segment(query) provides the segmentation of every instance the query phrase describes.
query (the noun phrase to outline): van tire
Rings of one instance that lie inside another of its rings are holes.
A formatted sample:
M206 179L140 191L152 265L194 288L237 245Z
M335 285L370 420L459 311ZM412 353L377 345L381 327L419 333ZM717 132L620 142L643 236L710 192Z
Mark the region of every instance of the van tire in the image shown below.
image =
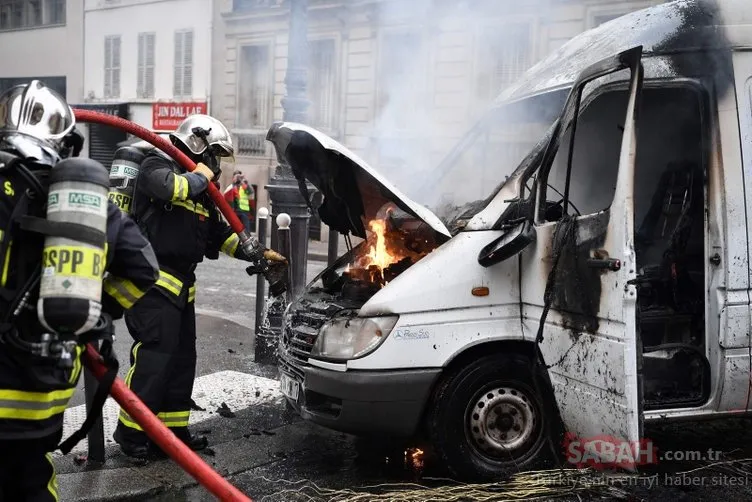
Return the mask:
M450 372L437 386L427 417L427 430L437 457L457 476L463 479L486 481L497 481L511 474L540 465L551 458L550 427L558 415L553 398L542 378L535 378L534 361L528 356L517 353L497 353L485 356Z

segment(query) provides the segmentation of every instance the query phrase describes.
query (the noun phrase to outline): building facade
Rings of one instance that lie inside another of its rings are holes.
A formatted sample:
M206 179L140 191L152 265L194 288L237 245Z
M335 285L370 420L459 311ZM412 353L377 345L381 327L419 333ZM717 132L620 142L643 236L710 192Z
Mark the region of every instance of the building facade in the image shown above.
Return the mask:
M0 54L0 93L19 83L26 83L33 79L39 79L62 94L72 103L78 102L83 96L83 12L84 0L0 0L0 45L3 49Z
M662 0L531 0L523 2L508 0L430 0L410 2L387 0L309 0L308 100L308 124L322 130L352 149L401 188L415 185L432 168L505 86L513 82L522 72L579 33L631 11L662 3ZM269 204L264 187L277 161L264 136L271 122L281 120L288 42L289 2L282 0L217 0L214 22L213 112L233 130L238 151L237 164L259 188L259 206Z
M126 117L144 127L163 133L174 130L183 118L194 113L207 113L210 107L211 83L211 36L212 0L86 0L84 14L84 99L86 107ZM123 133L99 126L90 126L90 155L108 165L115 150L126 138Z

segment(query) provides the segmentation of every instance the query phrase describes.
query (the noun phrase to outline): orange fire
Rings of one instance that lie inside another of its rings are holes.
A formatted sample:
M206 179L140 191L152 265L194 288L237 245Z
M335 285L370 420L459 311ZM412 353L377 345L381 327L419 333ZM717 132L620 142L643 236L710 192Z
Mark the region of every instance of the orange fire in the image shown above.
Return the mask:
M391 254L387 248L386 235L386 220L372 220L369 224L369 228L375 237L375 244L372 244L365 258L369 260L368 266L374 265L383 270L400 258Z
M391 229L390 221L391 207L387 207L375 218L369 221L367 225L368 233L365 252L348 265L345 270L352 278L382 285L386 285L393 275L384 272L391 266L397 264L407 258L413 263L419 260L430 250L428 244L423 251L416 251L408 246L408 237L405 232Z
M406 254L400 252L397 248L397 244L389 239L386 219L377 218L372 220L368 223L368 228L371 234L368 238L368 249L366 253L357 259L353 265L359 273L364 275L364 278L372 282L386 284L384 276L384 270L390 266L404 258ZM345 271L352 272L357 272L349 267Z

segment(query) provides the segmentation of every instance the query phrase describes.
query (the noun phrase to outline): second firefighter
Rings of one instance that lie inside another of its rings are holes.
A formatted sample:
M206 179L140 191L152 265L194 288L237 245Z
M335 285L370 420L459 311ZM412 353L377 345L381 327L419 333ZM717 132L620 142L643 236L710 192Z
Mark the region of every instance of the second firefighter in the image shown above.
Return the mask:
M231 256L247 260L237 236L221 218L207 192L208 187L219 175L219 158L233 156L233 149L230 134L220 121L205 115L194 115L187 118L170 137L173 144L198 164L194 172L186 172L174 161L157 150L152 150L142 161L136 185L133 210L134 216L152 244L160 266L160 274L158 282L125 317L128 329L134 340L130 357L131 366L126 376L126 383L163 422L183 441L195 451L208 447L207 438L190 434L188 429L196 364L195 268L204 258L217 259L220 251ZM149 444L147 436L125 411L121 410L115 438L126 455L142 459L151 453L161 453Z

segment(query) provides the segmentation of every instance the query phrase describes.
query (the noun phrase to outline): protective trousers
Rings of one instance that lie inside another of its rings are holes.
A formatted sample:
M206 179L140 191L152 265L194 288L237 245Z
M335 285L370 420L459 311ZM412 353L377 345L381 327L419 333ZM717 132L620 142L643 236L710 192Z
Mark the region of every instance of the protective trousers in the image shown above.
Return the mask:
M196 338L195 307L192 295L183 304L182 308L160 288L154 287L125 315L126 326L134 339L130 357L131 365L124 382L179 438L187 437L196 364ZM132 420L125 411L121 409L115 438L119 443L146 444L147 438L141 427Z
M58 501L58 488L55 470L51 456L48 452L53 446L46 445L44 440L35 439L31 440L0 440L0 502L49 502Z

